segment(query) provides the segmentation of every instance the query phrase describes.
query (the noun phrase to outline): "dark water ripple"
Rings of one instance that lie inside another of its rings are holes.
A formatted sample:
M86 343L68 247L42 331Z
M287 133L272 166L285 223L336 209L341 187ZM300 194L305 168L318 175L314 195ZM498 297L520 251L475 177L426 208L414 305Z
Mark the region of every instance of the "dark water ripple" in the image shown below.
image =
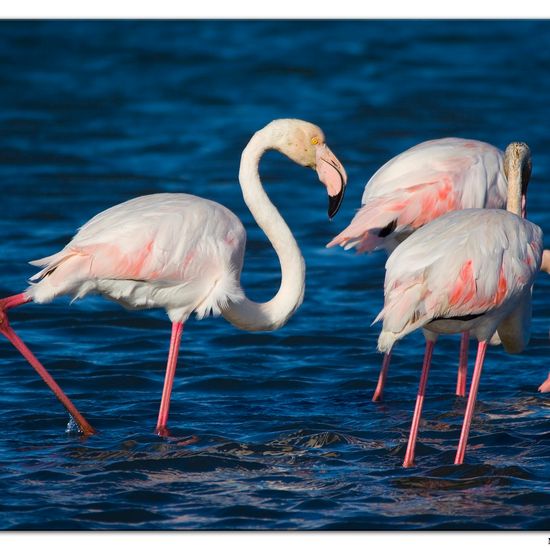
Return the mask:
M381 359L375 348L378 328L369 326L382 305L383 253L365 257L323 247L348 222L359 203L365 181L385 160L421 140L451 135L484 139L504 148L509 141L523 139L532 147L534 165L529 216L549 232L550 148L546 119L550 106L550 23L546 21L6 21L0 22L0 182L3 202L0 292L4 295L21 290L34 269L25 262L62 248L78 226L101 209L138 195L157 192L190 192L221 202L236 212L247 226L249 240L243 282L253 300L269 299L280 280L275 254L247 212L236 182L240 153L251 133L276 117L300 117L320 123L348 172L350 185L340 214L333 223L326 222L326 200L314 176L270 153L262 164L263 179L300 243L308 266L306 302L285 328L269 335L239 332L221 319L191 320L185 329L170 419L171 437L153 436L169 340L169 323L161 311L129 313L99 298L20 308L12 316L14 326L100 433L87 439L67 429L68 418L30 368L6 344L0 345L0 524L3 529L201 529L548 530L549 519L550 398L535 391L548 372L549 278L540 275L534 293L532 341L526 353L509 357L499 347L489 350L465 466L452 466L466 403L454 396L458 337L441 338L435 353L418 448L417 467L401 469L424 347L421 336L410 336L395 350L384 403L370 402Z

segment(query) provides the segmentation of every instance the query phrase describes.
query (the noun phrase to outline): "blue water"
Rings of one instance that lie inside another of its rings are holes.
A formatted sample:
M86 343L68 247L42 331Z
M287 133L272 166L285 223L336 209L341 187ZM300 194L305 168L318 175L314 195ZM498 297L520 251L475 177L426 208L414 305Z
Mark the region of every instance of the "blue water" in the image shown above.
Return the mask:
M379 326L369 326L382 305L383 253L361 256L323 246L352 219L368 177L389 158L420 141L449 135L483 139L503 148L512 140L526 140L534 153L529 216L550 233L550 132L550 21L348 21L0 21L0 77L1 295L20 292L35 270L25 262L56 252L89 217L114 204L146 193L182 191L217 200L232 209L246 224L249 239L243 282L252 299L268 299L279 285L276 255L245 209L237 179L240 153L252 133L277 117L300 117L320 124L349 175L348 194L335 221L327 221L325 194L315 175L270 152L261 165L263 181L301 245L308 269L305 302L286 327L274 333L250 334L235 329L221 318L186 323L170 418L173 438L153 436L171 328L163 311L129 312L99 298L21 307L11 313L12 324L100 433L87 439L66 430L69 417L37 375L6 342L0 345L0 527L4 529L351 529L374 530L433 529L549 529L550 445L549 398L536 392L548 371L550 312L548 306L550 278L540 274L534 291L533 332L528 350L513 357L491 347L483 374L465 466L452 466L466 402L454 396L459 337L441 337L433 360L415 468L401 468L419 377L424 342L420 334L408 337L396 348L383 404L371 403L381 358L375 349Z

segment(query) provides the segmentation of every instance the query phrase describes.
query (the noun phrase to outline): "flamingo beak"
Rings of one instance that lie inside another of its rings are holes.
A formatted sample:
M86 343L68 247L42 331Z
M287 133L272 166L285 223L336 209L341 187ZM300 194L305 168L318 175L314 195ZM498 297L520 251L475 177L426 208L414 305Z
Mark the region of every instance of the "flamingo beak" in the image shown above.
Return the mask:
M316 146L316 170L320 181L326 186L329 199L328 215L330 220L335 216L339 209L343 199L347 182L347 175L342 165L326 144L320 144Z

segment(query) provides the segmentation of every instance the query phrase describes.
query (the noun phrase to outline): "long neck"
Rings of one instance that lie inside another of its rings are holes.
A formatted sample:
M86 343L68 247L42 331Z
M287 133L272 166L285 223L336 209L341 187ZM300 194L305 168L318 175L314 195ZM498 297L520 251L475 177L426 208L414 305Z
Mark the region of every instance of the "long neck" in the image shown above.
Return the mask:
M526 144L519 142L514 142L509 145L505 151L504 164L504 168L507 178L508 183L507 198L507 210L519 216L523 216L525 212L525 192L530 175L531 169L530 150Z
M508 184L507 201L507 210L519 216L524 216L524 195L523 191L528 182L523 180L524 177L529 178L530 172L530 152L526 144L514 142L507 147L504 161ZM500 321L497 331L505 350L509 353L520 353L529 342L532 306L531 301L532 286L527 288L522 298L508 316Z
M521 171L513 170L508 177L508 181L507 204L506 209L510 212L522 217L522 204L521 181Z
M239 177L244 199L255 220L269 239L277 254L281 268L281 283L277 294L266 303L257 303L246 298L238 302L230 302L222 312L223 316L236 327L251 331L267 331L276 329L285 324L302 302L305 289L305 264L299 248L290 230L274 205L269 199L262 186L258 172L260 159L266 150L272 147L268 135L261 131L256 133L242 153Z

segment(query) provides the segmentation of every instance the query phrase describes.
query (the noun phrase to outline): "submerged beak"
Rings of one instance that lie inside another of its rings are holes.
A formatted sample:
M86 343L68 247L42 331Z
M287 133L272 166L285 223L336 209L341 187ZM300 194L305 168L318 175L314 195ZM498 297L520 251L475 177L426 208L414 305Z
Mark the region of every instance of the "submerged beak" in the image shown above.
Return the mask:
M346 173L342 165L326 144L316 145L316 169L320 181L326 186L329 197L329 202L328 213L329 219L332 219L338 211L343 200L347 179Z

